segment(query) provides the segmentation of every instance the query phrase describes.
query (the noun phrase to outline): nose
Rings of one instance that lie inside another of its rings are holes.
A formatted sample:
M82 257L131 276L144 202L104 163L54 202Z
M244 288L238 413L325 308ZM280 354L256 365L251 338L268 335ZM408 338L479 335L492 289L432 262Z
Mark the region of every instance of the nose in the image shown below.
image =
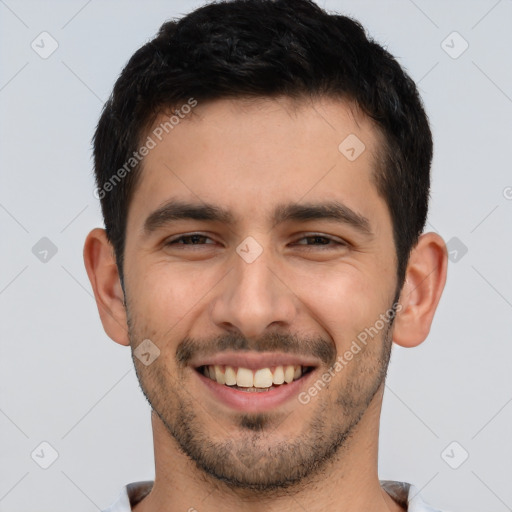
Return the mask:
M233 259L234 268L225 277L211 306L211 313L213 322L222 329L236 332L247 338L257 338L264 335L266 331L277 327L285 331L289 331L297 315L298 307L298 300L286 282L286 277L268 250L264 250L258 258L250 263L235 254Z

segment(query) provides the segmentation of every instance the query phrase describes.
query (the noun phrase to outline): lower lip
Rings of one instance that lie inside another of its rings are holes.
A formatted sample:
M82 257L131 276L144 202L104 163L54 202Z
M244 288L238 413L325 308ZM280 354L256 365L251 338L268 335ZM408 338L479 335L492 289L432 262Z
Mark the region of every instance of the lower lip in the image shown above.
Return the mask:
M273 388L268 391L256 392L245 392L216 382L200 373L199 371L193 370L199 378L209 390L216 400L220 401L232 408L247 412L259 412L272 409L293 398L297 397L301 390L307 386L316 370L311 370L299 379L287 384L283 384Z

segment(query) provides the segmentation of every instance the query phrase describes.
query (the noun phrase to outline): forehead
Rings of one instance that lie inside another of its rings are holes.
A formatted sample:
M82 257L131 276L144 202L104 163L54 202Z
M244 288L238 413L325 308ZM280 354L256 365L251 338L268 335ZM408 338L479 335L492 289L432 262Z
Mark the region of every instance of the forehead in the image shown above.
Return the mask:
M278 204L292 201L339 200L356 210L362 206L366 217L379 200L372 176L379 162L380 135L371 120L350 103L335 99L295 100L288 98L259 98L255 99L230 99L211 101L186 110L188 114L173 118L173 124L169 123L171 114L160 114L146 136L152 139L154 146L143 159L141 175L133 198L129 216L139 218L171 197L217 204L229 205L233 211L255 213L260 211L266 215ZM364 197L368 199L365 205L359 204Z

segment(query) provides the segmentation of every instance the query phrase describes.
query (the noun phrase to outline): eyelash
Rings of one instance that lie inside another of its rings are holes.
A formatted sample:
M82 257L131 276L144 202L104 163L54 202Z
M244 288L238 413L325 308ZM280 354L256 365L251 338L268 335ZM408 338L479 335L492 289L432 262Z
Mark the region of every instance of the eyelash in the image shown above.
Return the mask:
M349 245L345 242L336 240L330 237L320 234L312 233L299 239L300 241L304 240L309 239L321 238L330 242L333 242L333 244L298 244L306 247L310 247L317 246L315 247L327 246L326 248L322 248L319 250L327 250L332 248L335 246L339 246L343 247ZM169 240L165 243L166 246L179 245L193 247L201 246L206 245L214 245L212 244L185 244L175 243L177 242L194 237L198 237L212 240L207 236L200 233L192 233L187 235L181 235L173 239Z

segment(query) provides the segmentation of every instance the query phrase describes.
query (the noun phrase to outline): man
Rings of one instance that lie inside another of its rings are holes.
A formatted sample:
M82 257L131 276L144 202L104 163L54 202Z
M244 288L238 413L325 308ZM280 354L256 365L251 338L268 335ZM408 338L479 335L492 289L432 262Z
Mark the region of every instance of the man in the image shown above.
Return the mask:
M130 483L108 511L165 512L184 511L432 511L409 483L378 481L377 468L379 418L392 342L413 348L426 339L446 279L447 257L444 241L434 233L422 234L427 214L433 139L414 83L384 49L367 38L359 24L345 17L329 15L309 0L237 0L204 6L180 20L163 24L157 37L136 52L123 71L102 114L94 139L95 171L106 229L94 229L87 237L83 254L105 332L117 343L130 346L142 390L151 405L156 469L155 481Z

